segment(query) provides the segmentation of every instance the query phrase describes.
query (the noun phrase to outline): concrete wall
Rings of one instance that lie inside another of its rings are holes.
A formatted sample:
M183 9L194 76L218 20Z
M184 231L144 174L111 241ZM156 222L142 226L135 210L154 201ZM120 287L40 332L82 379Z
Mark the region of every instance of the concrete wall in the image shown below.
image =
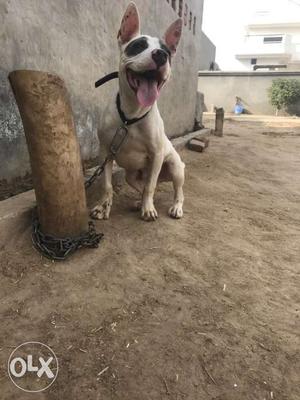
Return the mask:
M206 35L203 31L202 31L200 43L200 61L199 70L209 70L210 64L211 62L215 62L216 52L216 47L213 43Z
M65 81L70 94L83 158L88 159L96 157L98 153L97 120L104 105L108 94L117 82L109 83L100 89L94 90L94 82L104 75L118 68L118 49L116 37L121 18L130 0L0 0L0 176L0 180L5 179L9 180L22 175L29 171L28 155L22 126L7 78L9 72L16 69L33 69L44 70L59 74ZM203 8L203 0L187 0L188 12L197 18L195 31L186 23L177 56L173 63L173 77L161 97L160 108L165 121L167 133L172 137L192 129L194 122L196 98L197 77ZM172 7L173 2L165 0L135 0L139 8L142 22L142 33L158 36L162 36L169 24L178 18L178 0L175 11Z
M236 95L241 98L245 107L249 113L253 114L270 115L274 115L275 111L269 102L268 93L268 89L271 85L273 80L279 78L296 79L300 79L300 72L281 72L277 71L255 72L216 72L199 72L198 85L198 90L204 94L205 111L211 111L212 106L223 107L226 112L233 112L235 104ZM300 115L300 103L290 110L292 114L296 114Z

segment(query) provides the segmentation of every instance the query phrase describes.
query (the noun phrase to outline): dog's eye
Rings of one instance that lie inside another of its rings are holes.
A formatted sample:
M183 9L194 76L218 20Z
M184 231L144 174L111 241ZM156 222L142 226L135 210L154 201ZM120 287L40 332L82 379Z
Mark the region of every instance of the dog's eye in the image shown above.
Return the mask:
M129 43L125 50L125 54L129 57L131 57L135 56L139 54L148 48L148 42L146 37L141 37L137 39L132 41L133 42Z
M171 57L171 52L167 46L161 41L160 42L160 46L162 50L164 50L168 55L170 59Z

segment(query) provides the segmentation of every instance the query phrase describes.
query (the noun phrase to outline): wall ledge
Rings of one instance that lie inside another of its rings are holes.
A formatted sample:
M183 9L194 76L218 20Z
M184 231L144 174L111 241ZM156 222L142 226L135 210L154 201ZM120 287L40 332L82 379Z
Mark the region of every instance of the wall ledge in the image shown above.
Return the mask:
M198 77L253 77L261 76L266 77L264 76L272 77L278 77L283 76L281 77L291 76L300 77L300 71L198 71Z

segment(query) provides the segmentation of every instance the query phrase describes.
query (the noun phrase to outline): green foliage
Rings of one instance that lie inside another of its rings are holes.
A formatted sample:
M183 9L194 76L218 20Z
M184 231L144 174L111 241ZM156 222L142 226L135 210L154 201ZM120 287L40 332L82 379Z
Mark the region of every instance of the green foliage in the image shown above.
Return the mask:
M278 79L273 80L272 85L269 90L269 96L271 104L278 110L285 108L295 103L300 100L300 80L294 79Z

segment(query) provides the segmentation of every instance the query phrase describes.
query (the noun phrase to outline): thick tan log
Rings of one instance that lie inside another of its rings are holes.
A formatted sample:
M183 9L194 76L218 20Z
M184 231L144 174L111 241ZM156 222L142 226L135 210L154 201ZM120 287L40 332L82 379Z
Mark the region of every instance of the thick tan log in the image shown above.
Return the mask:
M9 74L9 78L22 119L29 152L35 192L41 229L44 234L50 234L57 237L75 237L88 230L88 222L83 173L81 163L79 146L76 135L72 112L66 88L63 81L57 76L45 72L25 70L18 70Z

